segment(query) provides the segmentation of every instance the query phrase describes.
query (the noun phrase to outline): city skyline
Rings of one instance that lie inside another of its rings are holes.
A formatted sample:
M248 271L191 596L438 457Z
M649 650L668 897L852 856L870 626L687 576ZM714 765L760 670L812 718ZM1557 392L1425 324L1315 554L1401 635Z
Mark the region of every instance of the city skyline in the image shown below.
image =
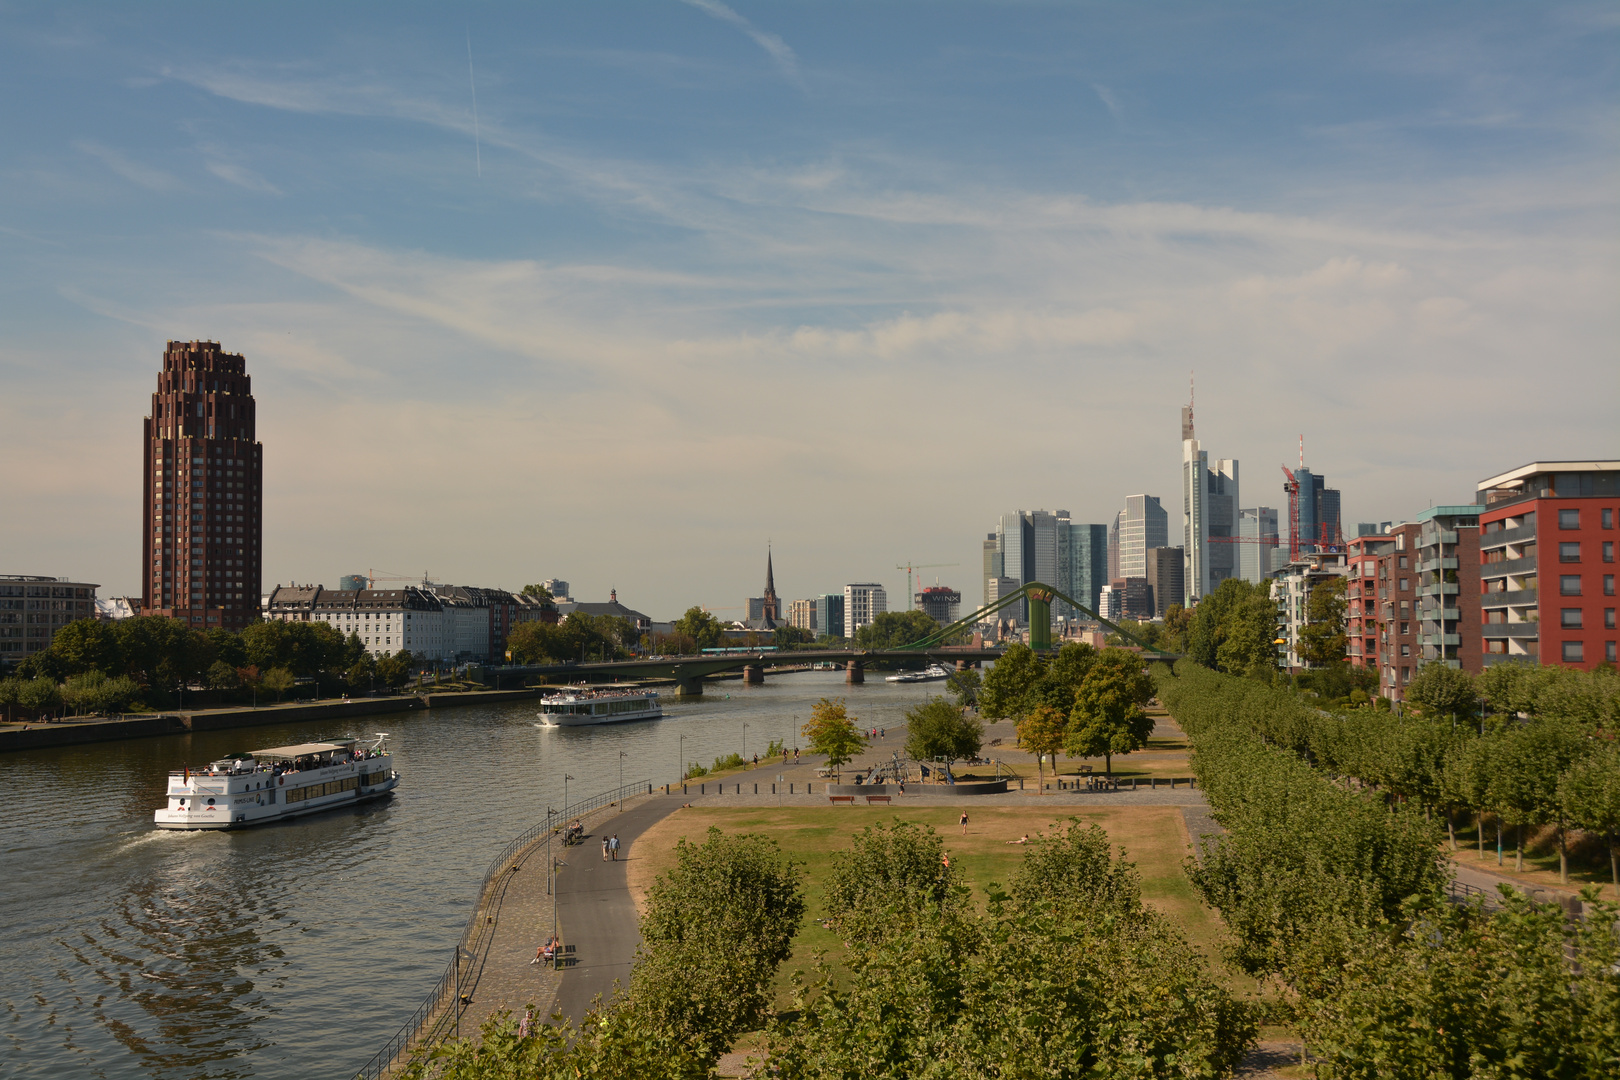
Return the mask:
M1196 369L1199 440L1245 466L1243 505L1277 507L1303 431L1307 465L1343 492L1342 521L1411 520L1426 507L1466 502L1479 479L1526 461L1613 456L1617 322L1614 15L1595 6L1301 9L953 8L921 23L900 7L700 7L670 3L626 21L603 11L487 6L468 18L370 7L169 13L89 5L0 15L0 85L34 106L4 119L0 268L0 443L14 478L0 532L6 572L99 581L101 596L142 595L141 421L166 341L208 340L246 358L264 447L262 589L375 568L510 588L562 574L588 600L618 592L659 618L755 594L758 551L774 537L785 601L871 581L906 596L900 562L957 563L939 581L975 599L985 524L1013 506L1067 506L1074 522L1108 522L1129 493L1156 494L1175 515L1177 410ZM799 401L817 411L815 434L785 418ZM474 131L467 42L481 111Z

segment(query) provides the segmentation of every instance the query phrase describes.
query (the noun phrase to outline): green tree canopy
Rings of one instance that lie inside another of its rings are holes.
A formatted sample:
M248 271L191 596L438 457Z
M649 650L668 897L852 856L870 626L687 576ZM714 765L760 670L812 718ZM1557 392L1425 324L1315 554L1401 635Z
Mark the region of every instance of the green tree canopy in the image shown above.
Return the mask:
M716 617L699 607L694 606L688 609L675 623L673 628L676 634L690 638L698 649L719 647L724 637L724 627Z
M772 644L779 648L787 648L812 643L816 638L815 632L807 628L781 624L774 629L772 636Z
M1141 708L1154 696L1154 683L1143 670L1141 656L1125 649L1106 649L1098 656L1078 690L1069 718L1065 748L1072 757L1105 756L1105 770L1111 774L1111 758L1116 754L1126 754L1145 747L1155 725Z
M1477 698L1474 680L1468 673L1439 661L1430 661L1420 667L1405 690L1405 701L1418 706L1429 717L1454 719L1459 716L1467 716L1475 710Z
M872 623L857 628L854 643L857 648L872 649L890 649L899 648L922 640L938 631L939 625L933 618L919 610L903 612L885 612L877 614Z
M889 825L869 825L854 836L849 850L834 854L824 893L827 916L842 939L871 942L903 926L909 929L938 909L966 902L966 890L961 887L945 862L943 842L932 827L897 820Z
M1317 583L1310 590L1306 605L1306 622L1300 631L1300 656L1307 664L1320 667L1341 663L1345 660L1348 641L1346 630L1346 578L1337 576Z
M1620 892L1620 743L1610 741L1595 747L1592 752L1576 763L1560 777L1557 797L1572 821L1580 828L1605 839L1609 848L1612 880L1616 890Z
M50 651L61 661L63 675L74 675L93 671L108 675L123 674L123 657L118 635L112 624L92 618L82 618L74 621L59 629L50 643Z
M822 697L812 708L811 716L801 731L811 752L827 755L827 766L837 771L867 745L867 739L855 726L852 718L848 716L844 699L831 700Z
M958 705L965 707L975 705L983 677L977 668L965 667L950 673L947 677L946 686L955 698Z
M1038 704L1018 720L1016 726L1019 747L1037 756L1039 788L1040 792L1045 792L1044 775L1044 764L1048 756L1053 758L1055 768L1055 755L1063 749L1066 741L1069 723L1067 713L1050 705Z
M1267 583L1256 584L1240 578L1229 578L1222 581L1212 593L1202 598L1186 624L1186 652L1198 664L1227 673L1268 681L1277 669L1277 611Z
M904 749L915 760L926 761L942 758L952 761L976 758L982 746L983 724L977 718L966 715L961 707L937 696L929 702L912 707L904 714L908 730Z

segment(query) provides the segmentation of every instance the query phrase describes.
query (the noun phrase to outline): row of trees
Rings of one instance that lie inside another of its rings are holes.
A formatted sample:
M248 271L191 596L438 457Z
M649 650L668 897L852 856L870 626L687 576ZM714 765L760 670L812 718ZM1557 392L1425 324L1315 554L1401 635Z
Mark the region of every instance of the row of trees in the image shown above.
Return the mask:
M480 1039L448 1044L411 1072L451 1080L581 1077L668 1080L703 1077L741 1034L763 1031L760 1075L795 1078L858 1076L1194 1077L1228 1075L1256 1036L1256 1013L1213 982L1198 955L1167 919L1142 904L1135 868L1113 856L1104 832L1072 822L1030 842L1009 886L975 903L934 830L900 822L867 827L833 861L825 888L825 918L846 946L841 972L819 957L813 982L794 976L792 1009L776 1012L772 984L806 910L802 871L765 838L710 831L703 845L680 844L676 867L653 887L643 922L643 944L627 992L590 1014L577 1031L563 1025L529 1029L505 1015L487 1023Z
M1447 903L1439 826L1417 801L1390 797L1389 788L1345 782L1343 770L1375 744L1380 719L1331 717L1293 695L1183 661L1174 670L1155 666L1157 693L1193 739L1195 770L1225 834L1204 850L1192 880L1206 901L1220 910L1235 939L1229 955L1247 971L1277 982L1313 1052L1336 1077L1611 1076L1620 1061L1620 941L1613 930L1620 907L1587 891L1587 918L1572 921L1505 888L1500 911ZM1429 739L1451 725L1415 719ZM1426 755L1381 749L1392 764Z
M634 621L621 617L608 615L596 616L577 611L556 623L534 621L518 624L509 632L507 647L513 661L520 664L555 664L570 661L621 659L640 641Z
M1044 790L1044 760L1061 752L1071 757L1102 757L1110 774L1112 757L1144 748L1154 726L1142 707L1153 697L1153 684L1144 673L1142 658L1135 652L1120 648L1094 649L1087 644L1069 643L1048 657L1020 644L1011 645L984 678L976 693L980 712L984 717L1016 720L1020 747L1036 754Z
M281 697L301 679L325 679L333 691L404 685L413 670L412 655L403 650L391 656L374 657L355 633L346 637L326 623L269 621L251 624L239 633L219 629L199 630L184 621L158 616L141 616L110 623L81 618L59 630L48 648L23 659L12 679L0 680L0 706L21 708L33 714L121 712L144 706L164 708L180 702L181 688L199 686L248 696L263 693Z

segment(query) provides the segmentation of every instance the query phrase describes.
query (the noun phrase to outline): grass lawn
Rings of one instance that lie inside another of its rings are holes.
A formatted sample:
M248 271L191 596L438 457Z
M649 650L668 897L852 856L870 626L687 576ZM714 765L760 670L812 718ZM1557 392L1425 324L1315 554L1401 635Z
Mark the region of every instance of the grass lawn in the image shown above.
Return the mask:
M1224 929L1217 916L1198 900L1181 867L1188 850L1187 834L1179 809L1172 807L1093 808L1044 803L1038 805L969 807L970 821L965 838L957 824L959 807L895 807L757 808L693 807L678 810L637 839L629 869L629 882L639 907L655 878L675 864L674 846L681 837L701 843L711 824L729 833L750 832L770 836L787 853L806 865L808 917L795 942L794 954L779 973L779 986L785 988L793 970L810 973L814 951L824 951L834 961L842 951L841 943L817 922L824 914L823 891L833 853L847 848L851 836L868 824L898 819L933 827L944 839L946 850L981 904L988 882L1008 883L1022 858L1023 848L1007 841L1036 834L1072 816L1105 828L1116 848L1123 846L1141 878L1144 901L1163 912L1209 959L1212 971L1241 991L1253 985L1222 972L1216 954Z
M1514 832L1511 826L1503 828L1502 864L1498 866L1496 846L1497 839L1494 819L1487 818L1485 824L1485 851L1483 860L1479 857L1477 823L1460 815L1456 835L1459 850L1452 854L1448 844L1442 843L1443 852L1459 866L1479 868L1524 884L1576 893L1586 885L1599 885L1603 899L1614 899L1620 896L1614 886L1608 848L1599 840L1572 833L1568 847L1568 883L1560 884L1558 878L1559 861L1554 830L1549 826L1525 826L1524 872L1515 872Z

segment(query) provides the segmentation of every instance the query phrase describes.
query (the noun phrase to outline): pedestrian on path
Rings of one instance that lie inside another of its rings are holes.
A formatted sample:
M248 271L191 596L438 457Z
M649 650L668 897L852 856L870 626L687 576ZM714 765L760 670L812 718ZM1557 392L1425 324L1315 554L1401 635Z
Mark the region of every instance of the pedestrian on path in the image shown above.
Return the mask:
M610 839L606 836L604 836L602 842L602 855L603 861L607 861L609 858L610 846Z
M965 836L967 831L967 827L969 820L969 814L964 810L960 816L959 823L961 827L962 836Z
M619 848L619 839L617 834L613 834L609 843L609 848L611 855L613 861L617 862L617 855Z
M795 747L793 753L793 760L796 765L799 761L800 751L798 747Z

